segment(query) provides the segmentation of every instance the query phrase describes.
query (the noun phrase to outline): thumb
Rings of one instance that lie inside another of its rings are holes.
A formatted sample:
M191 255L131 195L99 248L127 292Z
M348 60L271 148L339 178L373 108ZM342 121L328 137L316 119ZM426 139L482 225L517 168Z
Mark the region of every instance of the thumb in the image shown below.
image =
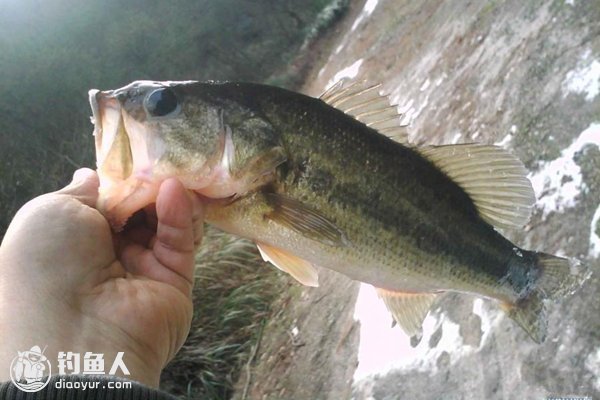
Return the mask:
M56 192L58 194L62 194L69 195L76 198L82 203L88 206L95 208L97 203L98 195L99 179L96 171L88 168L82 168L75 171L73 175L73 178L70 184Z

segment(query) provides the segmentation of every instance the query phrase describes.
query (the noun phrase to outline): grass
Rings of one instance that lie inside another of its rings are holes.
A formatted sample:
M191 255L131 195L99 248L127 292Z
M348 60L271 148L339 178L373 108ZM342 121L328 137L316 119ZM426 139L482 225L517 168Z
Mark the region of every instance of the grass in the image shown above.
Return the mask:
M235 384L243 367L247 364L262 329L263 324L270 314L269 306L282 288L276 270L262 261L253 244L246 240L237 238L208 227L205 236L203 244L197 255L196 276L194 292L194 316L190 333L183 347L175 358L162 373L161 388L182 398L199 399L228 399L231 395Z

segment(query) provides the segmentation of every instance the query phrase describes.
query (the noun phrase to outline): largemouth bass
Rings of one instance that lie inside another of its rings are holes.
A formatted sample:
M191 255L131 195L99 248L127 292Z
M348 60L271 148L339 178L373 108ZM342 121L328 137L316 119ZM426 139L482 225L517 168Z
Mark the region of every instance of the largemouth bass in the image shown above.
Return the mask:
M498 300L506 312L538 343L544 340L546 333L545 300L562 298L578 289L589 275L588 269L577 261L519 248L494 228L517 228L526 223L535 197L522 163L500 147L476 144L417 147L397 132L398 115L376 87L363 84L336 85L319 99L263 84L137 81L117 90L90 90L100 187L99 208L118 231L133 213L154 202L161 182L172 176L207 200L207 221L220 229L255 241L263 258L306 285L317 286L317 266L332 269L353 279L374 285L398 324L410 335L420 337L422 322L436 298L448 291L468 293Z

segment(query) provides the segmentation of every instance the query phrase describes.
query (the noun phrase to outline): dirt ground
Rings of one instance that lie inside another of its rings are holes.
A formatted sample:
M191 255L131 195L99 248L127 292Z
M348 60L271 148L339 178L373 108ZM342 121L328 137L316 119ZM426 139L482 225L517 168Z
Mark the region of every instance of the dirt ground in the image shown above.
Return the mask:
M516 154L531 171L538 202L531 220L522 231L504 233L522 247L581 259L597 272L599 264L600 125L600 2L596 0L516 1L444 1L371 0L352 2L349 13L319 42L321 58L314 61L303 91L317 96L340 71L359 77L381 83L403 112L413 142L434 144L473 142L498 143ZM543 398L552 395L600 396L600 279L596 272L578 293L560 303L549 305L549 336L542 345L536 345L509 319L504 317L492 301L478 302L469 296L451 295L433 309L430 316L440 323L419 345L431 362L418 362L354 380L359 360L360 322L353 317L360 286L337 273L322 271L319 289L303 288L292 282L275 305L278 311L264 329L258 351L237 385L236 399L433 399L468 399ZM441 347L450 326L458 327L455 344L451 349Z

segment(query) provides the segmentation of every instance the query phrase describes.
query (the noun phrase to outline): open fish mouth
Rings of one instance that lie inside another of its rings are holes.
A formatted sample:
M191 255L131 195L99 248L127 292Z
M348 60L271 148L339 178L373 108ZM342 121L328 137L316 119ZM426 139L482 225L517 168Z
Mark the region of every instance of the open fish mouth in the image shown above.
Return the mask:
M100 91L92 88L89 92L89 100L92 111L92 121L94 125L94 130L97 168L100 181L99 197L97 207L100 212L104 215L115 230L120 230L130 215L147 204L156 191L155 185L146 182L134 173L134 161L129 133L124 122L125 114L117 94L112 91Z
M94 89L89 91L89 99L93 114L94 130L97 164L98 169L102 170L103 175L116 179L127 179L131 174L133 167L133 160L129 136L126 130L121 109L121 105L117 97L110 91L104 92Z

